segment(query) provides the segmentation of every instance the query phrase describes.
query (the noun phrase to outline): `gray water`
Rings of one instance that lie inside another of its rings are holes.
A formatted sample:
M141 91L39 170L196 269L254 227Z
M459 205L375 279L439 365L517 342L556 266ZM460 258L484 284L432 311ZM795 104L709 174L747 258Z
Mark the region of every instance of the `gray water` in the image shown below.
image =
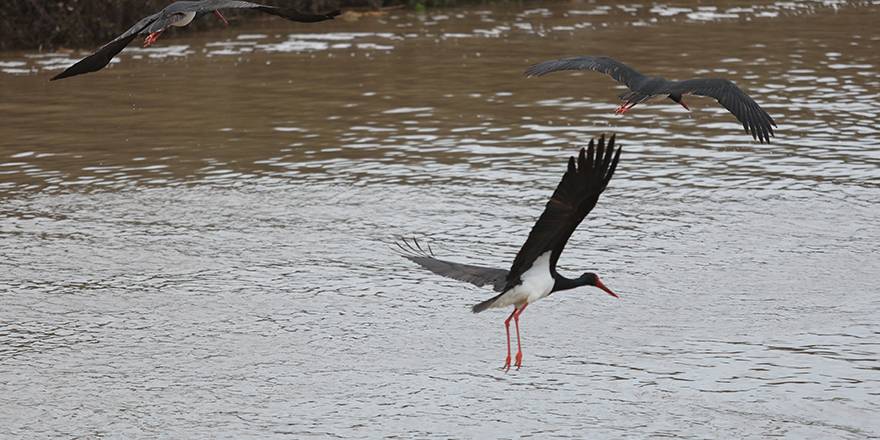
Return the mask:
M105 71L57 82L45 80L84 53L0 53L0 388L0 437L330 438L880 438L879 228L880 204L880 56L876 3L719 3L715 6L542 3L390 13L309 25L254 19L208 33L170 32L151 50L131 48ZM554 295L530 307L522 318L524 367L506 373L500 369L506 353L502 309L474 315L468 307L494 293L430 274L397 255L389 245L401 237L418 237L443 258L497 267L510 263L576 149L601 132L616 133L624 150L618 170L598 206L572 237L559 263L563 274L596 271L621 300L589 287ZM673 78L724 76L738 83L780 123L772 145L755 144L731 115L708 98L690 98L691 114L671 102L640 105L622 117L613 114L620 88L600 74L572 72L525 80L520 74L531 62L577 54L609 54L645 72Z

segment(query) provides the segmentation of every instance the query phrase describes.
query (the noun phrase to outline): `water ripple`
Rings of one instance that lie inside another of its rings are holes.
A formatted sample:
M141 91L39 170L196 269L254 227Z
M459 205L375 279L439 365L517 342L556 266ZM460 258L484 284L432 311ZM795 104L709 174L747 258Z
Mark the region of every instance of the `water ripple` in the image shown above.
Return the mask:
M880 98L872 5L826 1L707 5L571 4L430 11L422 15L399 12L296 29L274 20L201 34L169 35L161 47L126 50L109 70L51 84L44 78L82 53L3 54L0 142L0 300L0 436L19 437L256 437L487 437L868 438L880 435L876 420L880 355L876 291L880 242L876 222L880 191L879 115L870 103ZM572 237L558 265L566 275L595 270L622 297L618 301L590 288L555 294L523 315L524 369L504 374L504 312L469 314L468 307L492 292L425 273L392 251L398 237L419 237L443 258L495 267L508 265L572 155L592 137L612 131L625 149L616 175L596 209ZM557 56L596 52L600 49L649 72L675 79L707 74L730 77L781 123L771 145L756 144L726 110L709 99L693 98L691 113L668 103L646 103L623 117L613 114L621 88L599 75L567 72L529 80L520 75L528 64ZM689 48L670 57L668 47Z

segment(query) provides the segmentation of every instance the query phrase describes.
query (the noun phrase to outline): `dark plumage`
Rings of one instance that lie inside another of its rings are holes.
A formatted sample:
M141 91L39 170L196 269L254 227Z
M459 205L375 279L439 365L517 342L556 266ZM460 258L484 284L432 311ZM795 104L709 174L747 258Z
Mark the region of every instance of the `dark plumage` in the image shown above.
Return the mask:
M682 97L687 94L713 97L742 123L746 132L761 143L768 142L775 135L772 128L776 126L775 120L750 97L732 82L726 79L693 79L681 81L670 81L663 78L643 75L625 64L608 57L583 56L543 62L530 67L524 72L527 77L540 76L563 70L590 70L606 74L629 88L630 92L620 95L623 102L616 112L622 114L636 105L654 97L663 96L667 97L689 110L688 106L683 102Z
M200 1L178 1L171 4L160 11L142 19L123 33L100 48L94 53L82 59L51 79L53 81L99 70L109 64L113 57L121 51L139 35L149 35L145 41L145 47L153 43L161 32L172 26L185 26L195 19L205 14L213 12L225 22L225 18L219 13L219 9L254 9L266 13L282 17L292 21L301 22L317 22L331 19L341 13L337 10L324 14L305 14L291 8L282 8L244 1L228 0L202 0Z
M430 248L421 246L418 242L404 240L398 244L405 257L433 273L480 286L491 286L499 294L474 306L473 312L478 313L487 309L514 306L514 310L505 322L508 332L508 354L505 364L506 369L510 366L509 322L512 317L516 322L519 341L518 318L529 304L555 292L583 286L596 286L614 297L618 296L605 286L596 274L587 272L574 279L566 278L556 271L557 262L568 240L577 227L596 204L600 195L606 188L617 166L621 149L615 149L615 139L613 135L607 145L603 135L597 143L591 140L587 149L581 149L577 158L571 157L563 177L515 258L510 270L506 270L452 262L436 258ZM515 366L520 367L522 354L519 348Z
M433 251L428 247L424 247L415 239L408 241L404 239L397 244L405 257L436 274L472 284L479 287L490 286L497 292L502 292L507 283L508 270L484 267L447 261L435 258Z

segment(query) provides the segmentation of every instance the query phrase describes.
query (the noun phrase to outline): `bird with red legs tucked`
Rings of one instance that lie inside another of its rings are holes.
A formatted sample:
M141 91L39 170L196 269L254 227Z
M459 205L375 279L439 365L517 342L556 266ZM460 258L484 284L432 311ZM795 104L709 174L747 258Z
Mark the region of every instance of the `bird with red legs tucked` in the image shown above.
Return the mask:
M110 63L113 57L120 52L139 35L147 35L144 41L143 47L148 47L157 41L160 34L170 27L181 27L186 26L196 19L211 12L226 24L228 20L221 14L220 9L250 9L281 17L291 21L311 23L332 19L340 14L339 10L318 14L302 13L295 9L270 6L246 1L234 0L199 0L197 1L176 1L158 12L142 19L116 38L100 48L94 53L84 58L49 80L52 81L100 70Z
M519 328L519 318L529 305L553 293L583 286L594 286L617 298L617 294L604 285L595 273L587 272L576 278L568 278L558 273L556 267L558 259L573 232L597 203L600 195L606 188L617 166L621 150L615 147L615 138L613 134L607 144L603 135L597 143L591 140L587 148L582 148L577 156L569 159L567 170L514 260L509 270L464 264L438 259L429 247L424 247L414 240L398 242L398 246L404 251L403 256L433 273L480 286L491 286L499 294L471 307L475 314L491 308L515 307L504 322L507 336L507 355L503 369L509 370L511 363L511 353L509 324L512 318L515 324L517 339L517 353L513 364L518 370L522 365L522 352Z
M541 62L530 67L524 72L527 77L542 76L556 71L573 70L587 70L599 72L611 76L614 80L627 86L631 90L619 96L623 102L614 113L623 115L637 104L653 99L667 97L689 111L689 107L683 100L684 95L706 96L714 98L725 108L733 114L743 126L746 132L761 143L768 142L774 135L773 128L776 124L766 111L730 80L718 78L702 78L679 81L671 81L660 77L643 75L627 65L609 57L595 56L582 56Z

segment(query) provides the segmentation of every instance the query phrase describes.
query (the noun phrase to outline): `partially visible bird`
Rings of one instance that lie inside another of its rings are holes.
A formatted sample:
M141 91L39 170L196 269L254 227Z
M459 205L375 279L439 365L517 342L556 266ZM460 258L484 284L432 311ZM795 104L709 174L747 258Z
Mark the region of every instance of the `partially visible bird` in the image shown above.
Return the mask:
M578 156L569 158L568 168L522 247L516 256L510 270L484 267L447 261L436 258L430 248L421 247L416 240L397 242L405 257L433 273L480 286L492 286L497 295L471 307L475 314L491 308L515 307L505 322L507 337L507 355L503 369L509 370L511 363L510 337L509 324L512 318L515 322L518 348L514 365L519 369L522 364L522 352L519 333L519 317L528 305L555 292L572 289L582 286L594 286L615 297L615 293L605 286L595 273L587 272L574 279L567 278L556 271L557 262L571 235L596 204L600 195L606 188L617 166L621 149L615 150L615 136L611 137L607 145L603 135L596 144L592 139L586 149L581 149Z
M266 13L282 17L292 21L301 22L317 22L331 19L340 14L339 9L323 14L312 14L302 13L294 9L263 5L246 1L228 0L201 0L199 1L178 1L171 4L160 11L142 19L122 34L100 48L94 53L86 57L69 67L64 71L49 80L53 81L99 70L104 67L135 38L139 35L147 35L144 41L144 47L148 47L155 42L163 31L170 27L182 27L191 23L194 19L209 13L213 13L225 23L228 23L219 10L224 9L254 9Z
M645 76L627 65L609 57L599 56L582 56L548 61L533 65L524 72L527 77L542 76L552 72L567 70L590 70L607 74L631 90L619 96L623 102L614 113L623 114L638 104L657 97L667 97L686 109L690 110L683 100L683 95L692 95L713 97L742 123L746 132L761 143L768 142L774 134L773 129L777 125L766 111L730 80L717 78L709 79L692 79L681 81L672 81L656 76Z

